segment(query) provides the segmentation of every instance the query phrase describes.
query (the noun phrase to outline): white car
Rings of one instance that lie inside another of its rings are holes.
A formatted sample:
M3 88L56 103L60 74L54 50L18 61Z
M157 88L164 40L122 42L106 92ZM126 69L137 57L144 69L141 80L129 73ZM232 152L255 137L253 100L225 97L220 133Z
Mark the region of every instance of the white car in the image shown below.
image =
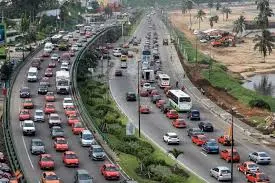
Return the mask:
M113 52L113 55L116 57L121 57L121 55L122 55L120 51L117 51Z
M51 60L53 60L58 61L59 59L59 55L55 53L51 55Z
M51 113L49 117L49 127L56 126L61 126L61 120L58 114L56 113Z
M80 50L79 49L78 45L72 45L71 50L76 52L76 51Z
M271 157L265 152L254 152L249 154L249 158L252 162L253 161L258 164L270 164L271 160Z
M173 132L170 132L166 133L163 137L163 141L167 143L168 145L171 144L179 144L180 142L180 140L177 134Z
M219 181L224 181L231 180L231 172L229 168L222 166L217 166L219 167L212 168L210 171L210 176L215 178Z
M36 109L34 113L34 121L37 122L44 122L45 121L45 117L44 112L42 109Z
M71 38L73 38L73 33L68 33L68 37Z
M121 52L122 49L120 48L115 48L112 50L114 54L114 52Z
M64 98L63 101L63 107L64 109L68 107L69 106L73 106L74 105L72 99L73 98Z
M152 87L150 83L144 83L143 85L143 89L148 90L150 90Z
M68 71L69 70L69 66L68 62L62 62L61 65L61 70L65 70Z
M35 127L34 122L31 120L26 120L24 121L23 122L22 129L24 137L26 135L35 135L36 130Z

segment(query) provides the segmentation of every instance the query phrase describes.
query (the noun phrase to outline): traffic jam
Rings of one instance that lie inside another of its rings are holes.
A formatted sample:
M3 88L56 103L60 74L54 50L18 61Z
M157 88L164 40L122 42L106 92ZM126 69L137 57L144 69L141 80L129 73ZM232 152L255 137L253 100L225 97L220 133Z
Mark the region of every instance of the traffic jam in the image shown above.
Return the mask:
M39 138L39 132L35 126L43 126L43 131L48 129L50 138L52 139L52 147L56 152L60 152L60 160L65 167L73 167L77 168L75 172L75 178L74 182L93 182L93 177L86 169L80 169L81 163L77 154L71 147L67 137L75 135L79 138L79 142L82 147L88 147L88 158L95 161L104 161L100 169L100 173L107 180L119 180L121 175L118 166L103 160L107 159L106 154L101 146L96 141L91 131L87 129L82 121L74 103L70 95L70 85L71 81L70 74L71 66L79 50L83 48L85 43L94 35L99 31L92 30L90 26L86 26L82 25L80 31L79 29L72 33L54 35L45 45L41 55L34 58L32 58L30 67L27 72L26 82L24 82L24 86L21 87L19 97L22 103L18 118L20 122L24 138L32 138L28 148L32 156L39 156L37 163L42 171L41 182L61 182L61 180L54 170L58 169L56 161L52 155L47 153L47 149L43 138ZM68 125L71 129L71 134L66 134L64 130ZM42 96L43 100L35 103L34 99ZM30 87L35 85L31 83L37 83L35 87ZM63 109L58 108L61 104ZM65 115L65 119L61 117ZM43 68L42 65L47 67Z
M139 113L143 115L150 114L152 107L159 108L160 112L167 117L173 127L186 129L188 126L188 121L198 121L198 128L187 128L187 134L190 138L190 142L197 146L206 154L218 154L220 159L222 159L226 162L231 162L236 163L235 167L239 172L244 174L245 179L249 182L257 183L255 182L267 183L271 182L270 178L261 170L261 166L270 166L271 162L270 156L265 152L252 152L246 157L241 157L238 151L238 145L231 140L231 128L223 135L213 138L209 138L207 134L212 133L215 129L212 123L207 121L201 121L201 115L199 110L192 107L192 101L190 96L185 92L186 90L184 86L178 86L178 82L171 84L171 79L167 73L161 69L161 61L159 49L161 43L163 47L173 43L171 39L165 38L161 41L160 39L155 25L150 17L147 18L148 29L150 29L142 40L134 37L127 43L118 48L113 48L113 56L120 58L120 69L115 69L115 77L119 77L123 76L124 70L127 69L127 56L132 59L133 55L128 46L132 44L134 48L140 45L141 55L141 60L139 66L138 74L140 77L139 88L138 90L139 96L137 96L136 92L130 91L126 93L126 100L130 102L139 100L139 97L148 97L152 104L146 105L141 103L139 107ZM210 176L220 181L231 181L231 167L222 165L211 168L209 171ZM175 132L169 131L163 135L163 141L168 145L181 144L181 140ZM184 111L184 115L179 114ZM230 148L232 144L235 148Z

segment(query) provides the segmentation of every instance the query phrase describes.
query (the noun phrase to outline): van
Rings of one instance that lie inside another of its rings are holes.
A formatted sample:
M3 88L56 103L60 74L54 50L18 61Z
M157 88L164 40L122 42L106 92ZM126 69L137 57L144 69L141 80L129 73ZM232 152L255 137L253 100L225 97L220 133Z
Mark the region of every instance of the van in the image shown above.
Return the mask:
M80 134L80 140L81 146L91 146L94 141L94 137L92 133L88 130L83 130Z
M36 82L37 81L38 71L36 67L30 67L28 73L27 78L28 82Z
M52 52L54 48L54 45L52 43L48 42L46 44L45 42L44 51L47 52Z

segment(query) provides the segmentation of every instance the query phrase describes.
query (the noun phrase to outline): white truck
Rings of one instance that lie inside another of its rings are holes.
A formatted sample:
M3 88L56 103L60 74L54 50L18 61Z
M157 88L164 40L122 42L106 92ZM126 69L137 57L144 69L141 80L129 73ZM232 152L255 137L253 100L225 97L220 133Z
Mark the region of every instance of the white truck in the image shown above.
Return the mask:
M149 82L150 83L155 82L155 77L154 70L150 70L146 69L148 70L143 70L142 73L142 78L146 81L144 82Z
M63 70L59 70L61 71L56 71L56 87L57 93L62 94L69 94L70 84L70 75L69 71Z

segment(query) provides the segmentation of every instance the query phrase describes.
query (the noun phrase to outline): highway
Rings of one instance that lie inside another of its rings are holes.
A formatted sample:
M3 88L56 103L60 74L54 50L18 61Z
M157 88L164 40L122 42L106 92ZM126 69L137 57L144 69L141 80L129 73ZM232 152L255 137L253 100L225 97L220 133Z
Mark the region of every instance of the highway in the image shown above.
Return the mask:
M46 152L52 155L55 162L55 172L64 183L68 183L73 182L74 172L74 168L68 168L63 165L62 158L62 152L56 152L53 146L53 141L50 134L50 130L48 126L48 116L43 124L39 122L35 123L36 127L36 135L33 137L23 136L22 130L18 116L19 112L22 107L22 99L20 99L19 94L20 88L27 85L31 90L32 99L35 107L31 110L34 114L34 110L39 108L44 109L45 102L44 95L38 95L37 93L39 82L35 82L33 83L27 82L27 73L31 63L27 62L20 71L14 83L14 86L12 91L10 107L10 113L11 125L16 149L27 180L31 183L35 183L40 182L41 173L42 173L38 165L38 156L31 154L29 149L30 147L30 142L32 138L41 138L45 144ZM79 137L72 134L71 128L67 124L66 116L65 116L62 104L63 98L67 97L69 96L55 94L57 100L54 102L57 112L61 117L63 124L62 124L65 134L65 136L69 144L69 149L76 153L80 161L79 168L88 170L88 171L94 178L94 182L101 183L107 182L101 174L100 171L100 166L104 163L101 161L92 161L88 156L88 148L81 147ZM49 57L41 63L41 70L39 70L39 79L42 78L50 60L50 57ZM50 85L49 91L55 91L55 77L50 77ZM56 70L60 70L60 64L57 64L57 66L54 70L54 75ZM55 50L60 56L62 52ZM37 57L42 54L42 51L35 56ZM78 33L74 32L74 36ZM73 42L71 38L69 42ZM74 56L71 60L75 60Z
M187 129L176 129L171 124L171 120L165 117L155 105L150 102L150 98L141 97L141 104L148 104L151 108L151 114L141 114L141 130L144 135L166 152L175 147L184 151L184 155L179 157L178 160L190 169L194 173L202 177L207 182L215 182L217 181L209 176L209 170L214 167L223 165L230 168L230 164L220 158L219 155L209 154L204 153L201 148L191 143L191 139L187 135ZM217 139L217 137L224 134L224 132L228 130L229 124L225 122L205 108L199 100L195 97L195 93L190 92L193 86L182 77L184 72L181 65L173 61L177 56L174 46L162 46L162 40L165 34L169 32L161 21L155 16L151 19L156 26L156 30L159 35L159 45L160 58L162 62L162 70L171 77L172 85L175 86L175 82L178 81L181 88L182 84L187 88L187 93L191 96L193 103L193 108L201 111L201 121L211 121L215 129L213 133L206 133L207 137ZM140 55L136 55L134 59L128 61L128 67L123 77L114 77L114 72L111 72L110 80L109 82L112 95L120 108L128 117L130 121L134 123L137 128L138 126L138 109L137 102L127 102L125 98L125 93L128 91L137 91L137 62L140 58ZM244 133L237 128L234 128L234 135L236 144L235 146L241 157L241 162L248 160L248 153L255 151L266 151L271 157L274 162L275 160L275 152L274 150L259 143L254 139L245 135ZM163 142L162 137L167 132L176 132L179 136L181 140L181 144L177 146L169 146ZM136 35L138 38L142 38L142 44L145 40L145 36L149 31L154 32L149 26L148 22L144 18L138 28ZM275 180L275 163L271 163L270 165L259 165L260 169L268 175L273 180ZM241 173L237 171L237 165L235 162L234 167L234 183L242 183L246 181L245 176ZM186 128L198 127L198 121L189 121L183 112L180 116L186 119L188 127ZM220 145L220 149L225 149L227 148ZM119 61L116 63L119 68ZM169 57L172 56L172 61Z

